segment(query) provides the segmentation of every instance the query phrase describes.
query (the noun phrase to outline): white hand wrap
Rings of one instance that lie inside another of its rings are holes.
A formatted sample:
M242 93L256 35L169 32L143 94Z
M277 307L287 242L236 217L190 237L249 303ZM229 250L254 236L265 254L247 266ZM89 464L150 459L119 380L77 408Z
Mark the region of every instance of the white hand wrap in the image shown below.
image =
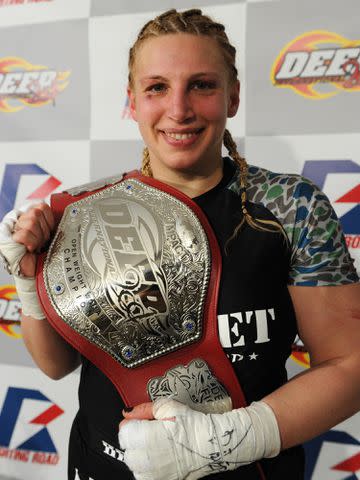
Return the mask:
M264 402L254 402L249 407L237 409L223 414L204 414L193 410L171 399L162 399L155 402L153 408L155 420L131 420L120 428L119 437L120 448L125 449L124 461L133 472L136 480L194 480L218 472L236 469L238 467L266 457L273 457L279 454L281 446L280 436L276 418L271 408ZM175 417L174 421L169 419Z
M36 291L36 286L35 279L22 277L20 273L20 262L22 258L27 251L25 246L14 241L12 237L16 222L20 215L28 211L34 204L39 204L39 200L29 202L18 209L15 209L7 213L0 224L0 254L3 258L5 262L5 267L8 272L13 275L17 293L22 305L22 310L23 314L40 320L45 319L45 317L40 306Z

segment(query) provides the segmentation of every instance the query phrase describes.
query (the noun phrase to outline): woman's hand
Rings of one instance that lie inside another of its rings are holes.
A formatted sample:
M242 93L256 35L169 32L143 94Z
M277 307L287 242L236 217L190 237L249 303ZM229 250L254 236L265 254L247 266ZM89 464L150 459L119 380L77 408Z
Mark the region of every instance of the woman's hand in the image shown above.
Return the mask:
M123 410L122 413L125 419L120 422L119 427L120 428L124 425L131 420L154 420L153 409L153 402L148 402L146 403L140 404L134 407L130 410Z
M15 224L12 238L16 243L24 245L26 249L26 253L22 258L20 262L20 273L26 277L34 277L35 273L37 255L50 239L51 234L54 229L55 225L54 217L51 209L45 202L32 207L24 213L20 215Z
M18 295L22 305L22 311L23 315L42 320L45 318L37 296L35 277L37 255L49 239L55 224L54 218L50 207L44 203L38 204L28 204L19 209L15 209L9 212L4 218L0 224L0 253L5 262L8 272L14 276L14 280Z
M162 398L154 402L139 405L130 412L123 412L125 419L120 423L119 440L120 447L124 452L124 461L133 473L137 480L168 480L197 479L213 473L230 470L264 457L276 456L280 450L280 439L276 419L270 407L263 402L256 402L247 407L220 414L206 414L193 410L187 406L169 398Z

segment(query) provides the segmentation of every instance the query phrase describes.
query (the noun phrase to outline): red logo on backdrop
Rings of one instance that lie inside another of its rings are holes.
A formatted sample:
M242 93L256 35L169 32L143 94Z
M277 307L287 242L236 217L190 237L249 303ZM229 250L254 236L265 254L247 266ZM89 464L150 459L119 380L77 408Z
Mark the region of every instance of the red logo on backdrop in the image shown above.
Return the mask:
M19 5L37 3L48 3L54 1L52 0L0 0L0 7L10 6L15 5Z
M360 40L350 40L336 33L320 30L316 30L300 35L286 45L275 60L271 72L271 80L274 86L278 87L289 88L306 98L313 99L325 99L333 96L342 91L355 92L360 90Z
M51 103L55 104L55 99L69 84L68 78L70 74L70 71L57 72L42 65L34 65L21 58L15 57L5 57L0 59L0 112L13 113L20 111L27 106L38 107Z
M130 108L130 99L127 93L126 97L122 112L121 118L126 120L131 119L132 119Z
M291 358L297 363L302 366L302 367L309 368L310 364L310 358L308 353L302 342L298 336L297 337L292 346L292 351Z
M6 334L8 336L14 338L21 338L20 330L20 326L21 304L17 296L16 288L12 285L4 285L0 287L0 333Z

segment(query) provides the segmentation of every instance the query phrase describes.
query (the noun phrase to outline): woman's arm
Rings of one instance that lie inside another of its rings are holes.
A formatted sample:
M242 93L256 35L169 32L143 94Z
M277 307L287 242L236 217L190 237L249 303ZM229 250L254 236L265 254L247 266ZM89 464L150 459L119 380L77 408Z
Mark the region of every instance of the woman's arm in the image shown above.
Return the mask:
M263 399L273 410L278 421L283 449L308 440L327 430L360 410L360 284L342 286L316 287L290 287L289 291L295 308L300 336L310 355L311 361L311 368L293 378L286 384Z
M174 401L167 399L136 406L131 412L123 412L125 419L120 425L119 441L124 453L124 461L138 480L146 478L151 474L156 478L165 480L171 471L173 478L184 479L191 473L193 479L200 478L216 471L230 470L258 459L275 456L279 453L280 448L285 449L310 439L325 431L360 410L360 284L350 286L322 287L291 287L290 292L298 318L299 332L311 356L312 368L298 376L260 401L252 403L249 407L237 409L223 414L204 415Z
M63 339L52 327L46 319L42 320L38 320L31 317L22 315L21 327L24 341L27 348L34 361L43 372L52 379L57 380L62 378L77 368L81 364L80 354Z
M44 373L54 379L59 379L71 372L80 364L80 355L53 329L44 316L37 297L35 277L37 254L48 242L55 227L54 218L50 207L45 202L23 210L19 216L11 215L6 224L3 224L3 242L0 246L8 261L10 270L14 275L14 279L23 310L21 326L25 344L35 362Z

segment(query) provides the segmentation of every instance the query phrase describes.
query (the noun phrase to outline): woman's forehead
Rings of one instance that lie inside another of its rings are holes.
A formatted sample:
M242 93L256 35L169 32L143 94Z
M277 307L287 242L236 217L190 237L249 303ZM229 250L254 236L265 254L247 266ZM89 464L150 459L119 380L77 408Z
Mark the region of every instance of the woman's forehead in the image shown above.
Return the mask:
M173 72L182 70L198 72L221 72L224 68L224 59L220 48L215 40L208 36L200 35L182 34L168 34L157 37L152 37L144 41L136 54L135 61L135 72L141 76L155 76L159 75L164 76Z

